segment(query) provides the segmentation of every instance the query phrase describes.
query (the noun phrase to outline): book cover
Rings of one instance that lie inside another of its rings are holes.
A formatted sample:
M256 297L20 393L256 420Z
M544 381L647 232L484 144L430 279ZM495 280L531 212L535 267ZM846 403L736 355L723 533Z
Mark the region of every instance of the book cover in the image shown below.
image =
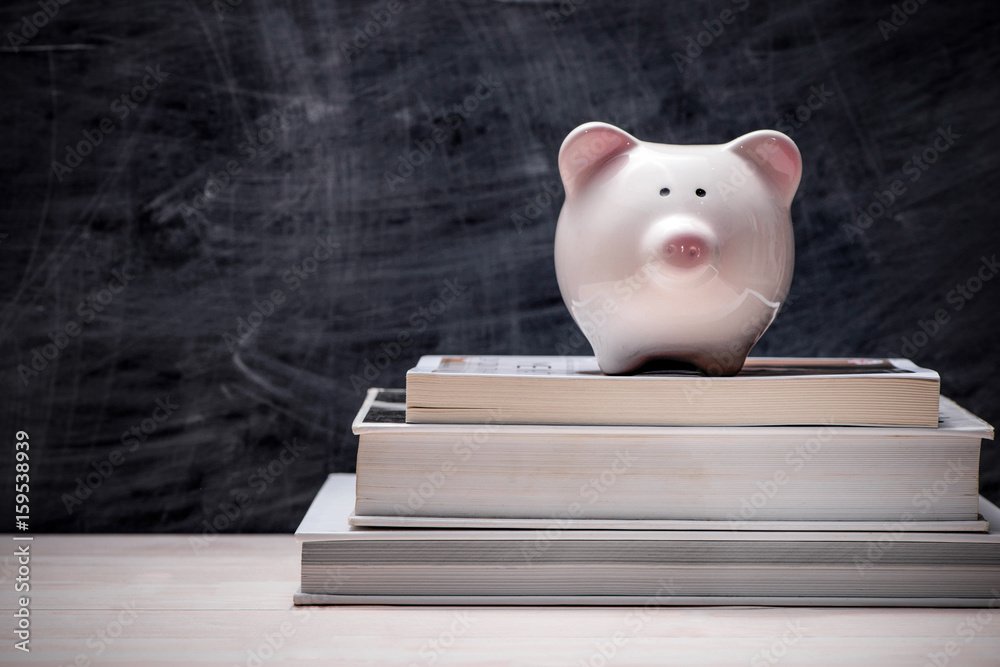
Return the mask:
M407 374L407 420L416 423L475 423L490 420L514 423L697 425L829 424L935 426L937 419L938 374L904 359L750 358L741 373L730 377L708 377L693 371L674 369L611 377L601 373L594 357L554 356L437 356L425 356Z
M873 523L906 517L911 529L974 530L983 528L976 515L981 438L993 438L992 427L942 396L939 427L763 426L590 426L503 424L424 424L406 423L403 390L371 389L352 426L359 437L356 525L535 527L555 518L567 527L707 527L720 530L793 528L808 521L810 530L871 529Z

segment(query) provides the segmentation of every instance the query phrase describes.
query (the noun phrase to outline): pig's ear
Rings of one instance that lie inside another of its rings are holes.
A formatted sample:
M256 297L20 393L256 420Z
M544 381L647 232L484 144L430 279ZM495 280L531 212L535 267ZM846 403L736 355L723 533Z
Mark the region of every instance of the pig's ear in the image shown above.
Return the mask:
M782 133L771 130L759 130L740 137L724 145L724 150L733 152L757 167L774 185L786 206L790 206L799 184L802 171L801 156L797 147L791 139Z
M591 122L582 125L573 130L562 143L558 160L560 173L567 195L571 195L578 191L586 180L610 160L638 145L639 141L624 131L609 124L598 122Z

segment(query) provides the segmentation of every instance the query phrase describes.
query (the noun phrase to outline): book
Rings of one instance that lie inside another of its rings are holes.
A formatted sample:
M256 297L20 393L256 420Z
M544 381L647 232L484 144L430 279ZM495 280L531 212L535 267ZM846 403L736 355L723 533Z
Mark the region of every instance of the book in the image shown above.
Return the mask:
M993 439L993 427L941 396L938 427L776 426L594 426L483 424L417 424L405 422L407 395L401 390L370 389L352 427L359 438L355 525L526 528L557 518L564 526L654 528L778 529L803 527L794 522L809 522L809 530L871 530L873 522L898 521L922 530L983 530L978 514L978 480L981 439Z
M782 425L819 424L932 427L936 426L940 376L905 359L748 358L742 372L732 377L706 377L692 371L671 370L624 376L603 376L594 357L554 356L425 356L406 374L407 421L415 423L499 423L604 425Z
M979 511L992 525L989 533L934 533L897 531L889 523L879 532L588 530L522 530L366 528L348 526L347 519L355 500L355 476L347 474L330 474L295 533L301 545L301 587L294 597L295 604L574 604L635 605L653 599L662 605L988 606L1000 593L1000 508L979 497Z

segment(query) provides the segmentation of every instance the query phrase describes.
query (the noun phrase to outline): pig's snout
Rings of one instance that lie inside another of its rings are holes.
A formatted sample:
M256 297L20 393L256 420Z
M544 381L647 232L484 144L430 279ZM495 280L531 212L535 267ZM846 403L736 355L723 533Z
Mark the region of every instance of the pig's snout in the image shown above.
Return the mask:
M663 242L659 254L664 261L677 268L691 268L702 265L712 254L709 241L700 235L690 234L678 234L667 239Z
M696 220L672 220L654 226L647 240L647 250L654 261L681 272L699 269L716 263L719 252L719 242L713 231L706 225Z

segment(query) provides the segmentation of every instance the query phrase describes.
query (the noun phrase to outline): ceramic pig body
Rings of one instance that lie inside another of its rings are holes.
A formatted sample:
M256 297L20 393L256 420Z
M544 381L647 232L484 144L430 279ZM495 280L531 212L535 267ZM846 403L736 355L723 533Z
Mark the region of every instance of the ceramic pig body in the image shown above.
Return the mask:
M565 303L590 342L603 373L626 374L657 360L689 363L712 375L733 375L741 369L749 351L771 323L787 295L793 272L794 248L790 206L801 177L801 157L793 141L777 131L761 130L721 145L680 146L642 142L616 127L602 123L587 123L569 133L559 153L559 167L566 194L556 231L555 260L558 282Z

